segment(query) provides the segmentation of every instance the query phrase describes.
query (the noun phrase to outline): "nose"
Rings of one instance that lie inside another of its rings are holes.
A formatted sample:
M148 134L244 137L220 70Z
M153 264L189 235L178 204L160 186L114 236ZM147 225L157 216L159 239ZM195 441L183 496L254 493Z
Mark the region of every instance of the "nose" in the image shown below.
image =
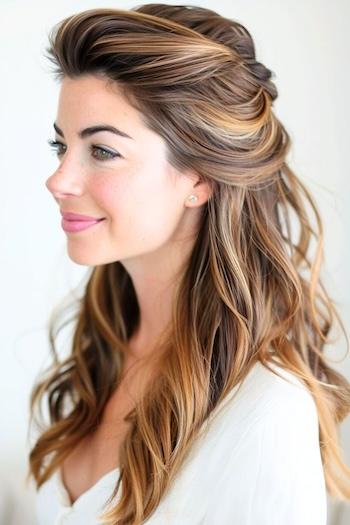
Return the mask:
M82 180L77 176L73 174L71 170L66 166L61 165L46 181L45 184L46 187L55 198L61 198L67 195L74 195L79 196L83 194L83 189Z

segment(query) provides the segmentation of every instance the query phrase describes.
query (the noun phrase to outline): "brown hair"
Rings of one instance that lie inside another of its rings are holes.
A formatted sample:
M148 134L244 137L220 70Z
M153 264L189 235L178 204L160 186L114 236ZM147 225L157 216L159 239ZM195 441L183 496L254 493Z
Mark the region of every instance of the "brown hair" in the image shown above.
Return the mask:
M201 7L146 4L129 11L117 9L92 9L72 15L60 22L50 35L49 59L55 64L58 79L79 77L86 74L99 75L124 89L125 96L141 113L147 126L166 140L170 163L179 170L192 169L213 186L213 193L203 208L202 220L192 252L182 273L174 303L171 328L159 345L166 356L155 381L129 416L132 425L121 450L120 475L113 498L122 480L122 497L105 517L105 523L116 525L139 525L153 512L181 466L203 423L236 384L242 381L257 360L268 368L271 361L291 371L305 383L315 399L319 417L320 445L327 489L331 497L350 499L350 469L343 463L337 427L350 411L350 384L340 373L331 368L323 347L330 342L329 333L337 318L348 343L344 326L319 276L322 259L323 230L320 215L310 194L285 161L290 145L289 135L271 108L278 94L270 70L257 60L251 34L239 23ZM55 345L54 323L50 324L50 341L55 360L33 388L30 402L31 420L47 394L50 420L30 452L30 473L38 488L48 479L83 436L96 426L107 401L119 379L128 341L139 320L139 310L132 281L121 263L117 261L93 268L78 306L71 354L60 361ZM310 258L311 240L316 240L316 252ZM342 480L335 472L336 465L347 478ZM316 221L312 226L311 211Z

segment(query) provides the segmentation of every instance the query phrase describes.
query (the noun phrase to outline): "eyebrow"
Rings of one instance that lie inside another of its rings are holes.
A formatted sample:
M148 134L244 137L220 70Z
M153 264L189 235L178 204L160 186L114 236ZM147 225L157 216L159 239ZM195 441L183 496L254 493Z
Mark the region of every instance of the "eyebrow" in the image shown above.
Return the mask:
M108 131L122 137L132 139L132 137L115 127L110 125L104 124L96 125L84 129L78 132L78 136L83 139L84 138L92 135L99 132L104 131ZM53 126L58 135L64 138L63 131L58 127L56 123L53 123Z

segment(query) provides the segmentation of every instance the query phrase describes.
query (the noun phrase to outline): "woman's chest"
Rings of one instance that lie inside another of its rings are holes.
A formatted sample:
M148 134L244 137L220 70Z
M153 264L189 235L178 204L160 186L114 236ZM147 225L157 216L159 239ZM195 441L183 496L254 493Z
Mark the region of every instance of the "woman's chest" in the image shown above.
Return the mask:
M97 429L81 439L76 447L64 461L61 467L61 476L62 482L70 498L71 503L74 503L79 497L93 486L107 473L119 467L119 460L120 450L130 428L130 422L125 421L125 417L133 407L133 403L121 394L112 398L107 404L104 410L101 422Z

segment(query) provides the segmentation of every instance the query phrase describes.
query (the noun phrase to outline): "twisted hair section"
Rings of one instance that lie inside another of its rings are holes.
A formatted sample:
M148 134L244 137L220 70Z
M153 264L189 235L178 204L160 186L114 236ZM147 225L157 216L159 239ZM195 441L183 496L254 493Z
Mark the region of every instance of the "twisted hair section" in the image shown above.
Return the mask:
M209 417L235 386L242 382L255 362L259 361L268 368L272 361L293 372L310 390L318 411L320 447L328 493L336 499L350 499L350 470L343 461L337 428L350 411L350 386L345 377L333 369L325 351L332 329L337 321L349 343L343 323L321 279L324 234L320 213L308 189L288 165L287 157L292 141L272 108L278 93L270 70L256 59L253 40L246 27L207 8L148 3L128 11L117 9L91 9L63 19L50 33L48 55L58 79L100 75L111 89L119 89L142 116L145 124L167 141L168 162L181 171L191 169L212 185L213 193L204 207L196 241L180 277L174 300L171 323L156 346L157 372L149 389L129 414L130 430L120 452L120 477L109 503L115 503L100 518L108 525L140 525L152 514L170 486ZM120 378L129 340L139 321L139 309L133 284L122 264L118 261L93 268L76 309L71 354L61 360L55 343L54 322L50 323L50 342L54 357L52 365L38 380L31 397L32 419L45 400L49 409L49 423L40 427L40 434L30 453L30 473L39 488L53 473L85 434L96 428L105 405ZM118 503L113 500L122 487Z

